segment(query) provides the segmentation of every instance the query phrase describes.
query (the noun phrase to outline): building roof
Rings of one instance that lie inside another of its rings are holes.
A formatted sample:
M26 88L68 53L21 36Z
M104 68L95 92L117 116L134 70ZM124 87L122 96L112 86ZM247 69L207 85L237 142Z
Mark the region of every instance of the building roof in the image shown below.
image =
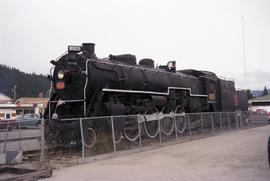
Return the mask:
M267 95L259 97L249 100L249 102L270 102L270 95Z
M17 99L15 103L18 104L42 104L43 106L44 109L46 107L49 100L49 98L38 98L26 97L22 97L18 99Z
M1 93L0 94L0 103L9 103L13 102L13 99Z
M0 109L13 109L20 110L28 108L32 108L33 110L33 104L12 104L6 103L8 104L0 104Z

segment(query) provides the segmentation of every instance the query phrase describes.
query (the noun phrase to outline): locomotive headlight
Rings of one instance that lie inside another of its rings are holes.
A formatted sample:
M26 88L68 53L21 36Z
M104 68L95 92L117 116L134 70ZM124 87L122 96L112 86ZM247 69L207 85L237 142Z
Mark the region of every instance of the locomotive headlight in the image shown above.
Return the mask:
M76 52L74 53L82 51L82 47L80 46L75 46L72 45L68 46L68 52Z
M64 72L63 71L59 71L57 75L58 79L62 80L64 77Z

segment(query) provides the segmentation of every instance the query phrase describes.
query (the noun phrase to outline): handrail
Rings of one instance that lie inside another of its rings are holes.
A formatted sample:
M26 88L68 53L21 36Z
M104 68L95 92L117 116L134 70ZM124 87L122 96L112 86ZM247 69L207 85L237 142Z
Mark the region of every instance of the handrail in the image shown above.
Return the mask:
M53 80L50 80L50 88L48 94L48 96L46 97L51 97L51 95L53 84ZM52 78L52 70L56 67L54 66L50 68L50 75Z
M84 116L86 116L86 90L88 83L88 63L90 60L91 59L87 59L86 64L86 70L85 71L86 77L84 89Z

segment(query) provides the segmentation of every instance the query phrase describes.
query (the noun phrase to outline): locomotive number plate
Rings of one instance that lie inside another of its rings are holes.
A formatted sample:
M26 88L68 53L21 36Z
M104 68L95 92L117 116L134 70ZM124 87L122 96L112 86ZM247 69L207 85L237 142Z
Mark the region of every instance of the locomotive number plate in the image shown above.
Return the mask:
M61 81L62 82L57 82L56 84L56 88L59 89L64 89L65 87L65 83Z

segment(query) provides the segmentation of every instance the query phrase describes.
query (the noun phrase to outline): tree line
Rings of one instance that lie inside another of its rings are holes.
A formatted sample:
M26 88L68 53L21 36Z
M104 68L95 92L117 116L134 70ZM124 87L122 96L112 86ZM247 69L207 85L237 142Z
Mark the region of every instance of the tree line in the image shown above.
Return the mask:
M21 97L38 97L41 92L45 96L50 87L50 83L49 81L44 75L32 73L32 74L22 72L19 70L15 68L0 64L0 93L1 93L13 98L14 96L14 84L16 87L16 99L20 98ZM250 89L247 90L248 98L249 99L251 99L255 97L252 93ZM262 90L262 96L266 95L269 93L265 85L263 92Z
M247 91L248 99L252 99L256 97L256 96L253 95L250 89L247 89ZM265 85L264 88L261 94L261 96L269 95L268 94L268 90Z
M48 79L43 75L39 75L35 73L25 73L15 68L0 64L0 93L1 93L10 97L13 98L16 91L16 99L17 99L21 97L38 97L41 92L43 95L47 95L46 94L50 87L50 83ZM15 84L15 89L17 90L14 90L14 86Z

